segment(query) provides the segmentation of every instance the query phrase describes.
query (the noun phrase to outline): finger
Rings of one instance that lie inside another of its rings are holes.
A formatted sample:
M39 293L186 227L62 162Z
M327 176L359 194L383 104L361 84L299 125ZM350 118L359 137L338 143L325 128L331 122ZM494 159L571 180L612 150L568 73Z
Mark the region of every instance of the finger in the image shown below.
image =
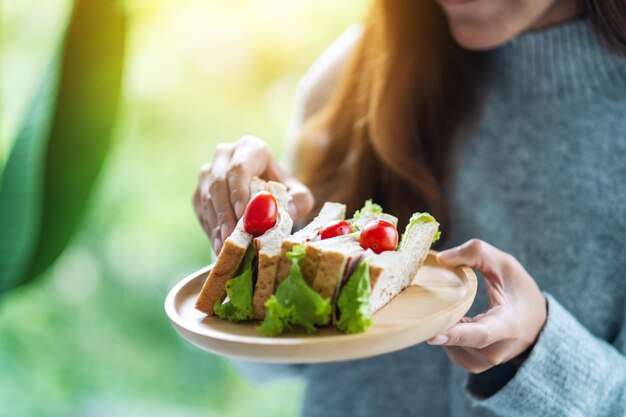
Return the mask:
M431 339L427 342L434 345L457 346L481 349L500 341L507 340L512 338L510 321L507 317L502 307L490 310L478 319L468 323L458 323L442 334Z
M263 174L263 178L269 180L284 183L284 182L288 176L285 171L275 158L268 158L265 170Z
M485 279L485 289L487 297L489 301L490 306L502 305L507 303L507 296L504 289L503 285L498 285L498 283L494 283L495 280Z
M213 247L214 252L216 255L220 252L222 244L220 228L217 221L217 217L213 206L210 200L207 200L205 206L204 212L205 214L204 221L206 225L206 230Z
M288 193L290 197L288 204L289 215L294 219L302 219L311 211L314 205L314 199L310 189L294 178L291 177L284 181L288 189Z
M284 171L284 170L276 160L271 159L268 164L266 175L273 177L277 181L281 182L287 186L289 198L288 209L290 216L294 219L300 219L307 215L313 207L314 203L314 199L310 190L302 183Z
M196 211L205 232L209 238L215 254L219 254L221 247L221 236L216 214L212 202L211 196L208 190L209 184L208 180L199 185L198 192L200 196L200 201L196 206Z
M201 225L203 230L208 237L211 238L208 222L206 220L201 197L200 188L198 187L195 191L193 197L193 202L194 210L198 219L198 220Z
M227 175L227 181L230 194L230 202L234 210L235 217L238 219L243 215L245 207L250 198L250 184L252 177L251 173L243 162L238 161L233 163L232 160Z
M202 165L201 166L199 170L199 176L198 181L197 188L201 188L202 184L204 184L208 178L210 174L211 170L211 165L210 163L206 163Z
M233 208L236 218L240 218L243 214L246 205L250 198L250 184L252 177L262 175L267 169L268 160L271 158L266 144L260 139L250 136L246 136L240 140L240 142L233 152L226 175L228 186L230 193L230 201Z
M216 218L216 224L212 225L214 229L219 228L219 233L215 232L214 241L220 239L215 246L216 249L222 245L224 240L231 234L234 229L236 222L235 216L230 201L229 192L226 175L230 160L234 150L234 146L230 144L220 144L217 148L214 163L213 163L209 180L208 190L210 195L210 201L213 207Z
M198 182L194 191L192 198L192 204L197 217L201 224L204 222L204 216L202 204L203 198L203 189L210 170L210 164L203 164L200 168Z
M436 336L435 336L427 340L428 343L432 345L441 345L449 341L449 336L445 334L441 334ZM460 319L458 323L470 323L474 320L471 317L465 316Z
M236 223L236 219L232 207L230 203L228 187L225 178L220 178L213 181L210 186L210 190L212 206L215 214L216 220L212 225L216 231L215 234L215 239L219 238L221 242L216 246L221 246L224 240L231 234L235 227Z
M483 276L493 284L502 286L502 271L510 270L511 264L514 260L512 256L503 252L483 241L478 239L473 239L457 247L440 252L437 256L437 261L442 265L448 267L455 267L465 265L475 268L483 274Z
M211 164L206 163L202 165L199 171L198 183L194 192L192 201L198 219L204 231L213 243L213 236L212 225L216 223L216 218L210 199L208 188L208 181L211 171Z
M477 374L489 369L495 365L490 362L475 350L454 346L450 346L448 347L444 347L446 353L452 362L458 366L465 369L471 373Z

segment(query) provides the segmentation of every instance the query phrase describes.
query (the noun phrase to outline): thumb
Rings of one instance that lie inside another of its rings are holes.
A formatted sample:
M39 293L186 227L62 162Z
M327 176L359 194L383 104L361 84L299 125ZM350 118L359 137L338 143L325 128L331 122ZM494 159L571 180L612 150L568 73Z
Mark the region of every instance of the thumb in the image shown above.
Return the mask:
M437 256L438 263L447 267L455 267L465 265L478 270L491 284L502 285L503 277L503 271L507 271L511 264L512 256L479 239L472 239L461 245L451 249L440 252Z
M287 187L289 198L288 207L288 211L291 217L295 220L301 219L310 212L314 205L314 199L312 194L308 187L286 172L275 160L271 160L268 166L267 174L269 174L278 181L283 183Z
M310 189L294 178L290 178L285 181L285 185L287 186L290 199L288 205L288 210L291 217L296 220L301 219L307 215L312 209L314 205L314 199Z

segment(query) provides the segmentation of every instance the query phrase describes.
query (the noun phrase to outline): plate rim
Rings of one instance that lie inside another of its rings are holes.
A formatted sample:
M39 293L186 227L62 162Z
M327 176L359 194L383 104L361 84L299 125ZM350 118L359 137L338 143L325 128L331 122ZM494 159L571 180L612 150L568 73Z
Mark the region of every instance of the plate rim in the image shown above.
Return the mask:
M165 311L170 321L175 327L179 327L190 333L200 336L216 339L220 341L248 345L278 345L282 346L299 345L312 338L307 334L297 337L266 337L259 334L258 336L236 335L212 329L198 328L186 325L186 320L178 314L175 304L176 298L182 289L192 281L211 270L215 262L186 276L172 287L165 298L164 305ZM466 281L467 292L462 297L446 309L429 316L429 320L434 320L445 314L449 314L449 310L455 310L475 297L478 283L475 272L468 266L459 266L452 268L440 267L442 268L461 271L461 273L455 273L461 280ZM345 341L349 340L353 341L361 338L368 339L368 331L357 334L343 334L315 337L315 344L335 343L338 336ZM407 323L396 328L397 331L414 327L416 323ZM438 251L430 249L427 256L436 257ZM189 340L183 335L185 339Z

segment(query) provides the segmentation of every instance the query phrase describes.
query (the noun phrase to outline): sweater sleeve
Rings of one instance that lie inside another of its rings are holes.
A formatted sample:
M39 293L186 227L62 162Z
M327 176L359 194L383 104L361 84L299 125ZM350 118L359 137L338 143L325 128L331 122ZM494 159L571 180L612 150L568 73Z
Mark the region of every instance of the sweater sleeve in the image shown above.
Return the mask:
M626 416L626 356L614 346L601 339L595 337L549 294L545 293L548 303L548 316L545 326L529 356L523 364L506 384L494 394L486 398L481 398L470 388L466 391L474 407L486 409L497 415L510 417L559 416L601 417Z

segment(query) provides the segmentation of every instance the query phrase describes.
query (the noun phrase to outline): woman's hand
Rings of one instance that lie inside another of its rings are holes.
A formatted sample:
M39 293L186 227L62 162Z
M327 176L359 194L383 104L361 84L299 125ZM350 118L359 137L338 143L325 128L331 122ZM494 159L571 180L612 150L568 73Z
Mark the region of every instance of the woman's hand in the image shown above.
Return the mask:
M252 136L245 136L235 143L222 143L217 146L213 162L201 167L198 183L193 196L193 204L198 218L205 232L212 242L215 253L219 253L225 239L232 233L238 220L242 215L251 196L249 189L252 176L258 176L263 179L280 182L286 185L290 197L288 210L294 220L300 219L312 209L314 202L313 197L309 189L282 169L264 141Z
M526 351L533 346L546 320L547 314L546 301L534 280L514 257L480 240L473 239L460 246L439 253L436 260L443 266L451 267L467 265L480 271L485 278L486 290L490 305L489 310L472 318L466 317L442 334L430 339L428 343L434 345L442 345L453 362L473 373L480 373L496 365L512 360L515 365L520 365Z

